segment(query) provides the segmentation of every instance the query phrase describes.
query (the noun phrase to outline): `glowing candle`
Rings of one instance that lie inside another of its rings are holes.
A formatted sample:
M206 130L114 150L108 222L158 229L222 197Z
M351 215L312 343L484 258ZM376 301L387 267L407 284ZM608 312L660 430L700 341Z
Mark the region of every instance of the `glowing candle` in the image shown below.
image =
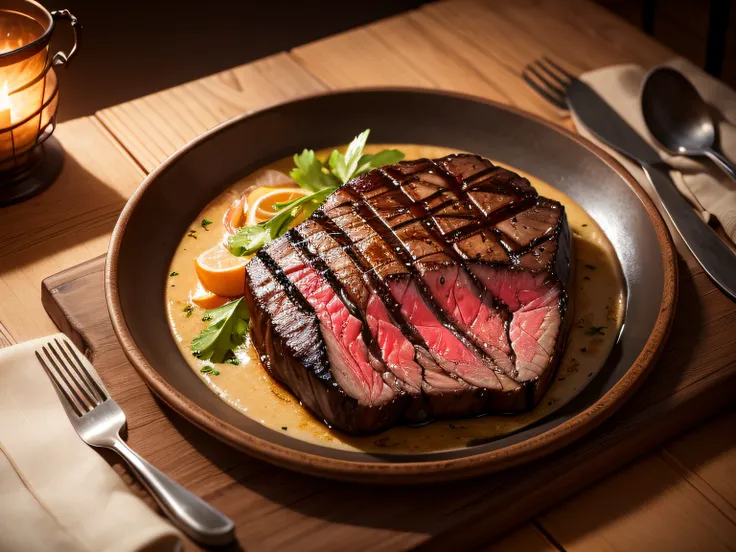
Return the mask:
M7 82L5 82L0 92L0 130L7 128L12 124L12 116L11 118L12 107L9 95Z

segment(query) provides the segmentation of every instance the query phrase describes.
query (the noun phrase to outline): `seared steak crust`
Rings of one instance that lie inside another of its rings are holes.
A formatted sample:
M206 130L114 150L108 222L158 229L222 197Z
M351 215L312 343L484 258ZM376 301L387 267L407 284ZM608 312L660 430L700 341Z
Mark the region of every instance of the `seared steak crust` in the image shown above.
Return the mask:
M476 155L457 154L440 159L404 162L372 171L339 188L312 217L262 250L247 266L246 298L251 312L253 341L268 371L291 390L309 410L330 425L351 433L376 432L400 422L419 422L439 417L521 412L533 408L549 386L561 356L567 328L567 287L571 272L571 237L562 204L539 196L527 180Z

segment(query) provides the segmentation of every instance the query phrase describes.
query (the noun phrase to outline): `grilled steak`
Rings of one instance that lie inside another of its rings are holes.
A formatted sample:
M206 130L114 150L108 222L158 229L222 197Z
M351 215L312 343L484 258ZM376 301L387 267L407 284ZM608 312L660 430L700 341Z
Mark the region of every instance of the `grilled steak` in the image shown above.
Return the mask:
M560 358L567 329L567 289L571 271L571 237L564 210L558 202L540 197L527 180L476 155L458 154L439 159L403 162L361 175L335 191L312 217L260 251L247 266L246 299L251 312L252 339L269 373L287 386L312 413L329 425L350 433L376 432L399 423L417 423L439 417L466 417L489 413L514 413L533 409L549 386Z

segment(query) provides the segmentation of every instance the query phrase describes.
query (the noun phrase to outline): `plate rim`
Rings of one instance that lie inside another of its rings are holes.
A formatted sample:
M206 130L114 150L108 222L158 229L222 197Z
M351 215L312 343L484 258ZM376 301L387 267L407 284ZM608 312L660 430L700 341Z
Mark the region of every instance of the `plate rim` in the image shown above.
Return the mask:
M126 202L112 233L105 263L104 279L105 297L114 332L127 358L144 381L166 404L193 424L237 449L282 467L310 474L348 481L379 483L416 483L455 480L503 470L552 453L568 445L596 428L616 412L638 388L655 364L672 326L678 293L678 267L674 244L664 221L652 200L629 172L613 157L591 141L532 113L485 98L465 93L416 87L358 87L345 89L324 91L276 103L243 113L210 129L175 151L148 175ZM262 439L228 424L197 405L168 384L147 361L136 345L123 314L117 280L120 246L128 223L142 195L158 176L185 154L221 131L248 118L292 103L326 96L365 92L413 93L436 95L476 102L518 115L571 139L594 154L618 174L629 186L643 205L655 232L662 257L664 277L662 298L652 331L638 355L621 379L606 393L573 417L544 432L503 448L454 459L402 463L350 461L303 452Z

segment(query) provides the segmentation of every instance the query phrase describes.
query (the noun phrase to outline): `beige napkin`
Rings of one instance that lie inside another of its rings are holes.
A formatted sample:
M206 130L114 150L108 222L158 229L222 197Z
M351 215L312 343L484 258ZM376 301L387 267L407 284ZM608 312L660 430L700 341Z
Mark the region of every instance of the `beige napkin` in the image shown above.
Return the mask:
M172 527L129 491L121 479L96 451L84 444L73 429L50 381L35 357L34 351L46 339L31 341L0 350L0 550L10 552L86 552L167 551L180 549L180 536ZM56 338L65 339L61 333Z
M736 242L736 183L727 176L708 160L669 155L656 144L649 134L641 112L640 95L646 71L637 65L619 65L585 73L579 78L589 85L643 137L659 151L663 161L675 169L670 174L677 187L707 222L712 217L716 218L732 241ZM721 82L713 78L687 60L676 58L664 64L683 73L693 84L702 96L719 114L718 124L720 137L719 149L732 161L736 162L736 93ZM628 169L651 196L655 197L652 187L639 166L599 142L576 118L575 123L579 132L608 151ZM674 232L675 242L680 242L679 236ZM669 225L668 217L664 216Z

